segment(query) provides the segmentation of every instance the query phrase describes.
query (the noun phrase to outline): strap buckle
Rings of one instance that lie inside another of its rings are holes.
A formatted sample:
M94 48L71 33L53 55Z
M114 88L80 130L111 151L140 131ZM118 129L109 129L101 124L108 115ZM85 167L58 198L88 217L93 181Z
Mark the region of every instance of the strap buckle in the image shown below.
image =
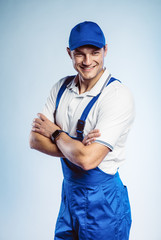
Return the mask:
M80 119L79 119L77 123L77 130L76 128L77 132L83 133L83 132L85 125L85 121L84 121Z
M85 125L85 121L84 121L80 119L79 119L77 123L77 128L76 129L77 135L77 139L80 141L84 140L83 139L83 133Z

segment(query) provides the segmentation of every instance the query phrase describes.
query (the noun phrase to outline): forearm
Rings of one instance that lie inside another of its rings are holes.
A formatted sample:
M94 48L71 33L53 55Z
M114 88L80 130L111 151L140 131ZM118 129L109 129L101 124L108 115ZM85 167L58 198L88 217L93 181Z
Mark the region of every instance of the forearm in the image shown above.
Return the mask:
M97 143L92 143L95 137L99 136L98 130L94 130L89 133L88 137L85 137L83 143L77 140L74 140L65 133L62 132L56 139L56 145L51 140L51 134L57 130L61 128L49 120L42 114L38 113L39 118L34 119L32 126L32 129L30 137L30 147L48 155L59 157L66 157L70 161L86 170L91 169L99 165L99 164L107 154L110 150L106 147Z
M56 144L64 156L73 163L79 166L85 170L88 170L97 167L99 164L104 158L110 150L106 147L97 143L93 143L87 146L85 146L82 142L75 140L74 140L64 133L62 133L57 137L56 142Z
M44 136L38 133L31 131L30 136L30 146L31 148L39 151L46 154L57 157L64 157L60 150L58 148L55 144L51 142L50 138Z

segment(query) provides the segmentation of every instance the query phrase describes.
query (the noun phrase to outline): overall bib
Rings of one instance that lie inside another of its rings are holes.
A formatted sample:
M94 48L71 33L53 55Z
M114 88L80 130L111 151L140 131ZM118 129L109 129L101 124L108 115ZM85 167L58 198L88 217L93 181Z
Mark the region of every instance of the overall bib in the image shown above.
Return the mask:
M127 189L123 184L119 176L118 172L114 175L107 174L97 167L91 170L86 171L72 163L67 158L62 158L61 161L64 178L62 188L62 200L55 230L55 236L54 240L58 240L62 239L67 240L128 240L131 224L131 213ZM85 125L85 121L92 107L97 100L101 93L94 97L92 99L86 107L77 123L77 140L82 141L83 139L83 132ZM67 86L73 78L73 76L67 79L59 90L56 101L56 110L57 110L61 97ZM114 78L110 78L105 86L107 86L112 82L118 80Z

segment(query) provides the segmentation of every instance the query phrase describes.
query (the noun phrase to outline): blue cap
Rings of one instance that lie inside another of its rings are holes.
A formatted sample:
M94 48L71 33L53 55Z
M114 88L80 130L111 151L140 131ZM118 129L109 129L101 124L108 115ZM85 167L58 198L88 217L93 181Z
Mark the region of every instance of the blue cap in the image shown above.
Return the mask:
M69 46L70 50L73 50L81 46L88 45L92 45L97 47L100 48L104 47L106 43L105 42L105 38L103 33L101 29L96 23L90 21L86 21L76 25L71 31L69 39Z

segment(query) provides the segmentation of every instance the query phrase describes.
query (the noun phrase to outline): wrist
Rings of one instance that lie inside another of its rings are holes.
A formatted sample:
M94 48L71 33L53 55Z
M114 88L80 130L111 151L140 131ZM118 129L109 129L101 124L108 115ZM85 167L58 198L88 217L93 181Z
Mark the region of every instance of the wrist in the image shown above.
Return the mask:
M68 134L62 130L58 129L52 133L51 136L51 141L54 143L56 143L56 139L59 138L59 137L61 133L64 133Z

